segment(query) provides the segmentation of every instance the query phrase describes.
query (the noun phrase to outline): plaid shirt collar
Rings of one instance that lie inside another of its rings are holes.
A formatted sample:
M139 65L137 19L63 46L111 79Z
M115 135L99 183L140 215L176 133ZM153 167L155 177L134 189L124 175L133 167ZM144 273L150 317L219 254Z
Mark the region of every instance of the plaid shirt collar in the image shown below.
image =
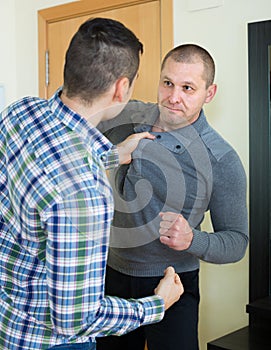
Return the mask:
M80 138L84 143L87 150L91 153L96 152L99 158L105 153L112 149L112 143L95 127L91 123L71 109L63 103L60 97L62 92L62 88L59 88L54 95L50 98L49 103L51 109L55 116L65 125L72 130L77 133ZM90 139L95 139L94 145L89 142Z

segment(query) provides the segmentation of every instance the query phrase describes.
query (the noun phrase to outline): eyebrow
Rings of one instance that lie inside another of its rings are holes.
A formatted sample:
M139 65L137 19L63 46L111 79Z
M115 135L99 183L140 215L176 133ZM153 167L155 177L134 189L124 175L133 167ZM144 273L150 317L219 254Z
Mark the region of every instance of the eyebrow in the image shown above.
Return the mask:
M196 86L196 84L192 81L185 81L181 83L183 84L181 85L187 85ZM168 80L172 82L173 82L173 79L172 79L166 75L161 77L164 78L162 79Z
M165 75L164 77L162 76L163 79L166 79L171 81L173 80L169 77Z

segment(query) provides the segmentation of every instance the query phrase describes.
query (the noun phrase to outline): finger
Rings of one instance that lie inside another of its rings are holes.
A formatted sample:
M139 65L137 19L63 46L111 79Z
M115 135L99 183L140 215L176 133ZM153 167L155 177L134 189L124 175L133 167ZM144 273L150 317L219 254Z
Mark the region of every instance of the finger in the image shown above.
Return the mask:
M160 228L164 229L168 229L172 226L173 222L169 221L161 221L160 224Z
M171 245L171 239L170 237L165 235L161 235L160 237L160 241L161 243L166 245L169 246Z
M155 139L155 135L152 134L148 132L144 132L140 133L135 134L134 138L135 137L138 140L145 139L143 138L153 139L151 140Z
M176 272L175 275L175 283L177 284L181 284L181 280L178 274Z
M162 220L167 221L176 221L177 219L182 217L183 216L179 213L169 212L160 212L159 215L162 219Z
M159 231L160 236L165 236L169 237L170 236L169 231L167 228L160 228Z
M172 241L171 237L164 235L166 236L160 236L160 241L161 243L167 245L170 249L172 245Z

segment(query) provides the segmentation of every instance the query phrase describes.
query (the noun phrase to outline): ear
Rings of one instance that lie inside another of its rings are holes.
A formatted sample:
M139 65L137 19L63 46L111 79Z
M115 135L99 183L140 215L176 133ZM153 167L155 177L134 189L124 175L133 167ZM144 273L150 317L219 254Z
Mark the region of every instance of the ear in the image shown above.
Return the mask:
M115 84L115 89L113 97L113 101L118 102L122 102L125 100L125 96L126 97L130 87L129 79L126 77L122 77L118 79Z
M217 85L215 84L213 84L209 86L207 90L207 95L205 101L205 103L209 103L214 97L216 93L217 89Z

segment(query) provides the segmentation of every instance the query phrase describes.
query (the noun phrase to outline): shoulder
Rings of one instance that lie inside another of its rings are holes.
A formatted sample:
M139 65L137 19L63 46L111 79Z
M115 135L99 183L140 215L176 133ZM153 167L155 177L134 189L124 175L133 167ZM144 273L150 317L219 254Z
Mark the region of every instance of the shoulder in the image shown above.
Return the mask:
M214 179L214 183L218 182L221 183L221 181L230 182L234 181L246 183L246 175L244 167L240 158L236 150L215 130L209 125L204 131L201 136L202 140L207 148L211 161L212 165Z
M157 112L158 108L157 104L153 103L146 103L141 101L135 100L131 100L125 107L121 113L111 120L103 122L98 125L98 129L113 143L117 143L123 141L126 137L135 132L134 129L135 125L140 124L145 122L146 118L148 118Z
M236 154L236 152L232 146L214 129L209 125L203 130L201 134L201 138L209 152L213 156L216 161L221 161L224 156L230 153L231 154Z
M24 97L11 104L2 111L0 121L5 125L7 125L7 128L23 123L25 125L29 123L29 120L33 120L36 117L40 115L42 110L46 108L48 104L46 100L41 99L37 97Z
M158 107L156 103L147 103L137 100L130 100L123 110L122 111L122 112L112 119L104 122L101 122L98 126L101 131L104 131L105 129L118 127L120 125L135 122L139 122L140 120L140 116L143 116L150 112L157 111Z
M246 183L246 174L243 165L239 156L236 150L216 131L210 127L211 128L202 135L202 139L206 146L211 160L213 173L213 184L214 186L218 185L221 190L221 185L223 182L223 187L225 191L232 193L232 191L239 191L242 187L245 191Z

